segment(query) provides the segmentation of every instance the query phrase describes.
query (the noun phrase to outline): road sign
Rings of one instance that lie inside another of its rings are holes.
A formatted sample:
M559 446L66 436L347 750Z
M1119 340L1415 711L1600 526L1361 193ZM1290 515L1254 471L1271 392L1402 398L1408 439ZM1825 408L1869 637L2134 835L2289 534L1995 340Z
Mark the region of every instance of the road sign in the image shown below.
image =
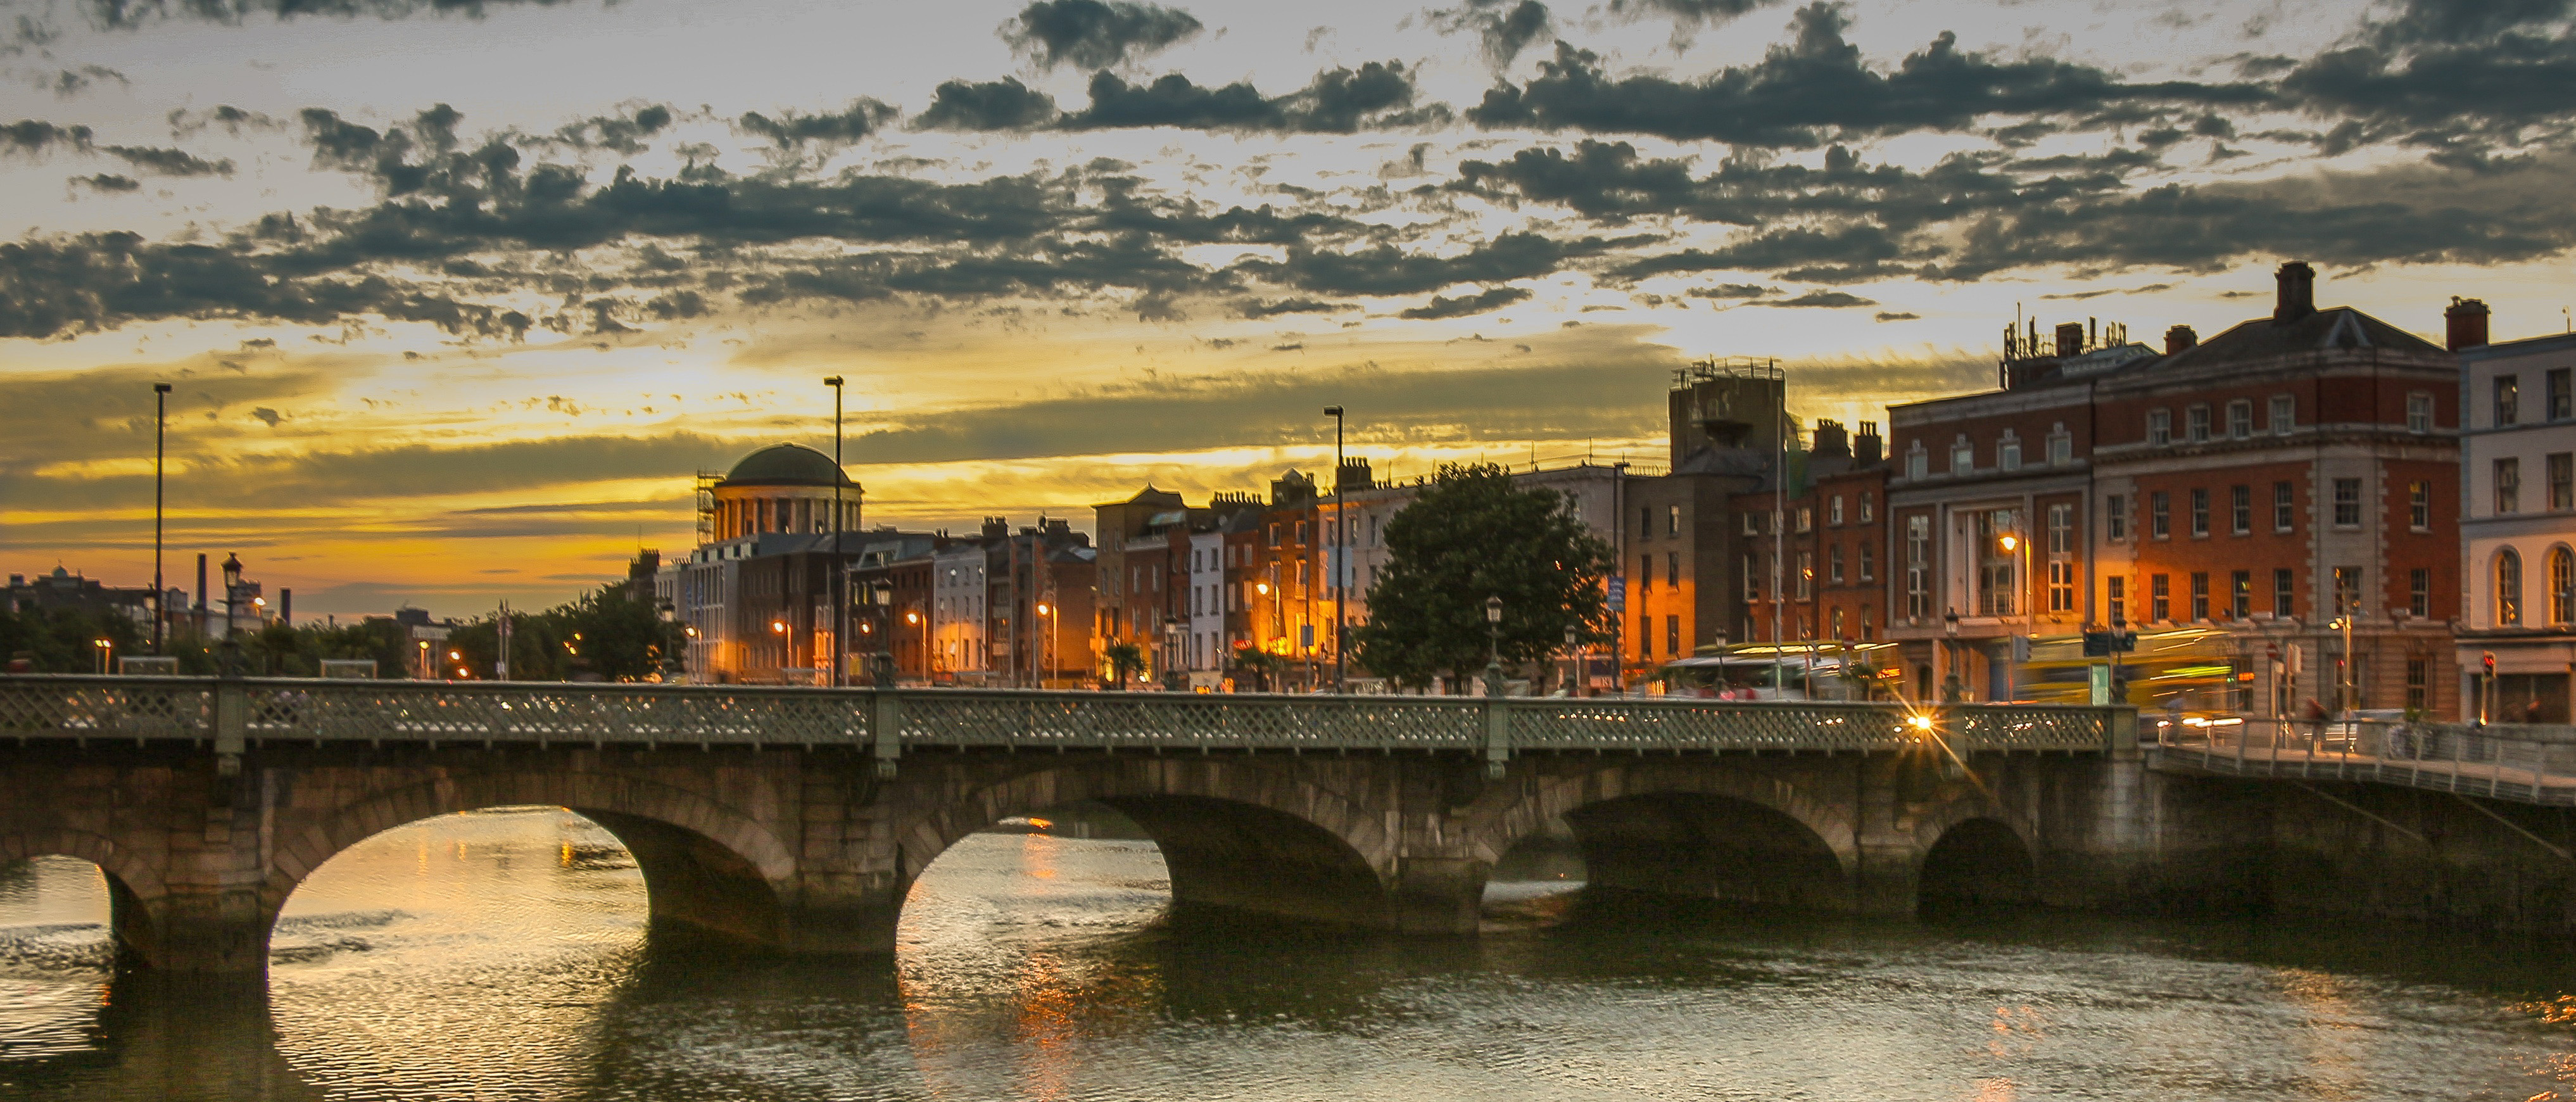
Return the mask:
M1614 574L1607 579L1607 603L1609 610L1615 613L1625 612L1626 587L1623 576Z

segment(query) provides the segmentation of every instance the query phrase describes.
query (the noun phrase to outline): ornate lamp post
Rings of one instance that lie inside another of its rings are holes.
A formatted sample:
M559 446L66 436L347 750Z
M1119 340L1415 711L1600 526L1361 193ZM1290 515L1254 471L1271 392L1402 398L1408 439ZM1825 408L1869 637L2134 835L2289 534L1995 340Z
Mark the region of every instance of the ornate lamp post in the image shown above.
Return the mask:
M166 400L173 388L170 383L154 383L153 387L156 401L155 476L154 573L153 605L155 620L152 642L155 654L166 654L165 637L167 623L166 588L163 573L163 473L165 453L166 418Z
M1577 649L1578 637L1578 628L1569 624L1564 630L1563 636L1573 679L1567 689L1567 697L1572 698L1579 697L1584 683L1582 666L1583 654Z
M834 390L834 448L835 480L832 518L834 583L837 591L832 594L834 610L832 669L827 684L836 687L844 685L846 656L850 649L847 637L847 566L843 559L843 524L842 483L847 480L842 465L843 422L842 418L844 378L832 375L822 381Z
M1489 659L1485 676L1488 697L1499 699L1504 693L1503 671L1499 658L1499 627L1502 620L1504 606L1500 596L1489 596L1484 605L1485 617L1488 624L1489 642Z
M221 568L224 587L225 625L226 630L222 644L222 676L231 678L240 676L239 661L239 647L235 630L235 606L244 568L236 553L230 553Z

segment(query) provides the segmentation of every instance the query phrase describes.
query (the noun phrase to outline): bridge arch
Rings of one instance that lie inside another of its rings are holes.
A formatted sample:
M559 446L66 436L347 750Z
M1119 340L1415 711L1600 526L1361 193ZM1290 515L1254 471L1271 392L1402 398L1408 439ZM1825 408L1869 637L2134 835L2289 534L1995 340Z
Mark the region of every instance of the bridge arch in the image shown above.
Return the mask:
M1394 896L1397 850L1383 817L1311 776L1239 759L1175 758L1119 758L1038 767L965 791L916 817L897 831L897 905L932 861L958 841L1001 820L1090 800L1113 807L1141 825L1162 850L1175 903L1188 908L1212 907L1313 923L1361 928L1392 928L1399 925Z
M1852 883L1859 863L1849 811L1826 804L1787 779L1746 770L1677 768L1667 764L1622 764L1526 778L1519 796L1469 820L1471 858L1488 870L1515 845L1557 819L1571 827L1585 864L1587 887L1615 891L1687 896L1825 910L1848 910L1858 905Z
M108 888L110 933L119 954L151 961L160 950L161 911L168 892L161 870L136 851L90 831L60 826L30 826L13 829L0 828L0 863L9 863L57 855L85 860L98 868Z
M752 945L775 946L788 939L782 899L792 890L797 868L793 852L769 828L696 793L648 779L611 773L568 770L455 774L371 792L305 819L293 831L281 830L259 897L263 942L292 891L330 858L384 831L429 818L496 807L531 805L559 805L587 818L618 839L634 857L646 883L652 924L659 931L699 934Z
M1917 913L1930 915L1955 907L2032 902L2037 898L2033 849L2019 831L2004 819L1991 815L1966 815L1942 825L1924 851L1916 877Z

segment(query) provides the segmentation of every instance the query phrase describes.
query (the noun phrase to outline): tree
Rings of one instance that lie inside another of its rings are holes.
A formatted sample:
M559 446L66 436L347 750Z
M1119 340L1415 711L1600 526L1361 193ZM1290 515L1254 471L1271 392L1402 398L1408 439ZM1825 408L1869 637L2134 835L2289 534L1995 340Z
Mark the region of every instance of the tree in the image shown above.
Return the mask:
M1112 679L1119 689L1125 689L1133 675L1143 670L1146 664L1144 652L1138 644L1131 641L1110 645L1103 653L1112 670Z
M1406 685L1427 685L1435 674L1446 673L1456 682L1485 665L1488 647L1487 598L1498 597L1504 602L1497 649L1507 665L1542 661L1560 651L1568 626L1588 645L1615 642L1614 628L1606 605L1606 582L1612 567L1610 548L1575 516L1572 497L1550 490L1519 488L1499 465L1445 465L1416 500L1389 520L1382 533L1390 558L1366 593L1371 620L1355 632L1356 655L1372 671Z
M1239 680L1246 674L1256 681L1257 691L1270 692L1278 690L1280 679L1285 670L1286 662L1281 656L1267 651L1251 648L1235 650L1232 664Z

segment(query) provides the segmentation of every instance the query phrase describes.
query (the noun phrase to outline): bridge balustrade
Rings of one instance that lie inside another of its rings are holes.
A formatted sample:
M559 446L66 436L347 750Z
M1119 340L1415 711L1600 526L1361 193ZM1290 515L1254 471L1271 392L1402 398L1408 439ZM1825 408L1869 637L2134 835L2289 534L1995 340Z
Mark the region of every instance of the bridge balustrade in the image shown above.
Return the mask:
M2532 804L2576 806L2576 727L2535 725L2473 725L2364 720L2290 720L2230 717L2185 719L2141 718L2152 757L2159 768L2233 776L2378 782Z
M17 675L0 677L0 739L218 740L225 699L238 701L241 742L579 743L664 745L873 746L886 758L905 746L1485 752L1489 757L1512 750L1886 751L1945 741L1955 751L2103 751L2112 748L2120 709L2008 705L1916 709L1894 704L1723 702L1682 698L1480 698L920 689L893 690L614 684L362 681Z

